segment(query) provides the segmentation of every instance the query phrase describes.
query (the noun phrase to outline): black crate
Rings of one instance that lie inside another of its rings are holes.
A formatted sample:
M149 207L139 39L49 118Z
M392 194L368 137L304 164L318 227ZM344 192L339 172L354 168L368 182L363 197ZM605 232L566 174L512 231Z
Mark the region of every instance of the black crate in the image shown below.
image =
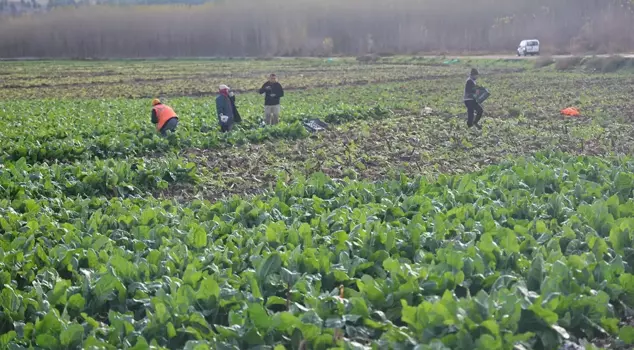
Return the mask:
M476 93L475 97L477 102L480 104L484 102L490 96L490 92L485 88L480 87L476 92Z
M310 132L314 132L323 131L328 129L328 124L318 119L308 119L310 120L305 120L303 123L304 127Z

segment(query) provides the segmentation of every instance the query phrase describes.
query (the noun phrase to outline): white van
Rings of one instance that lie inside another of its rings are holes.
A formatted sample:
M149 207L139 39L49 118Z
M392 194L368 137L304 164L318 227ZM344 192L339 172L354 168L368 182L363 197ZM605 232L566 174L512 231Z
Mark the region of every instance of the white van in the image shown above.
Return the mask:
M524 40L522 41L517 49L517 55L520 56L535 55L539 55L540 51L540 44L539 40L533 39L531 40Z

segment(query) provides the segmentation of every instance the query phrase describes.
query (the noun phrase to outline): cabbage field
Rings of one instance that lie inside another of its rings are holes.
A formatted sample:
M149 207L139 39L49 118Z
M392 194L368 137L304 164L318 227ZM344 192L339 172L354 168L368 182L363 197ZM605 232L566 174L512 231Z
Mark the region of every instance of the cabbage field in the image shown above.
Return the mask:
M632 349L634 345L634 140L634 72L603 74L579 68L559 72L554 65L538 67L525 60L493 60L449 61L428 58L390 57L369 64L350 59L195 60L0 62L0 349L274 349L403 349ZM490 90L481 131L467 129L462 94L466 74L473 65L481 71L481 84ZM244 121L229 134L220 133L215 114L215 89L225 83L237 91L237 104ZM280 125L262 127L263 97L255 92L273 71L285 88ZM161 138L150 121L150 101L160 96L181 117L177 133ZM310 134L301 122L316 117L329 124L328 130ZM581 110L581 117L562 117L558 111L571 105Z

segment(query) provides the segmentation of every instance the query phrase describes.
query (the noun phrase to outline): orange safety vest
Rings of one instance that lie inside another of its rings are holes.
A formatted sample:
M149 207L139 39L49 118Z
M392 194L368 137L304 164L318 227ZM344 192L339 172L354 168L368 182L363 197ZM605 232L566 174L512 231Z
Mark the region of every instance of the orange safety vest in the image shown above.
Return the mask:
M152 108L155 112L158 120L157 125L157 130L160 131L167 121L174 117L178 117L174 111L171 107L161 104L156 105Z

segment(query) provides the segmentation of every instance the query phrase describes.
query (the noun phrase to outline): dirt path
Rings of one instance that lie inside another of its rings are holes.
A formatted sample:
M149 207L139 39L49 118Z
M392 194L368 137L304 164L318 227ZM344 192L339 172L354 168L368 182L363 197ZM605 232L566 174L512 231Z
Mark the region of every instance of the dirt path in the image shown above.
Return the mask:
M513 54L508 55L493 55L473 56L457 55L435 56L424 56L422 57L437 58L447 58L470 59L514 59L518 60L523 59L536 59L547 55L543 54L540 56L533 56L519 57ZM579 55L553 55L549 57L556 59L574 57ZM609 57L613 55L604 54L602 55L581 55L584 57ZM623 57L630 58L634 58L634 54L615 54Z

